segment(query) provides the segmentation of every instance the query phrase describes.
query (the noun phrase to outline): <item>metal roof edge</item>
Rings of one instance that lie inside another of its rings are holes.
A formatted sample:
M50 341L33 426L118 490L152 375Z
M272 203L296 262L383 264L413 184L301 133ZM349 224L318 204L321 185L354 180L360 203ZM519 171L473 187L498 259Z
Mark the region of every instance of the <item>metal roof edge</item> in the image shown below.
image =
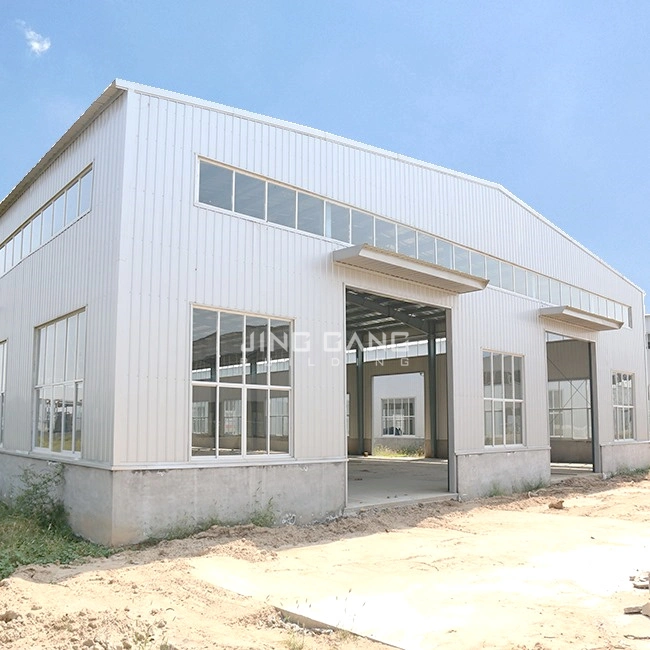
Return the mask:
M99 115L126 90L115 80L101 94L43 156L17 184L0 203L0 218L20 197L25 191L79 135Z

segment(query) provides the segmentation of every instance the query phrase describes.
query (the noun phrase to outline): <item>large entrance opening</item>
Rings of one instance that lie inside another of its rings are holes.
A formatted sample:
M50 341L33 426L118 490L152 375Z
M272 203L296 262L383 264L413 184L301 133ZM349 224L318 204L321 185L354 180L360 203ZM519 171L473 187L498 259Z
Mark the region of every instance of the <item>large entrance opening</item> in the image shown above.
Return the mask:
M568 474L594 471L595 445L593 359L593 343L546 332L548 387L548 416L551 453L551 471L553 477L562 477Z
M448 365L447 342L450 314L445 308L409 302L349 288L346 292L346 332L347 352L346 425L348 456L348 508L447 497L456 487L450 484L448 418Z

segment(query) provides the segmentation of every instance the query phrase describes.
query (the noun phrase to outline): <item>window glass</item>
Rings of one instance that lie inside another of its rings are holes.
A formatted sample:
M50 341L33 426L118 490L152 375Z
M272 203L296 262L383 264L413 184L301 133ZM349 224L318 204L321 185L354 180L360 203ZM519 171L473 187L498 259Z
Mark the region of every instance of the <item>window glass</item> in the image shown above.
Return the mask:
M290 386L291 372L290 364L291 354L291 339L290 322L279 320L271 320L270 325L270 336L269 343L271 364L270 371L270 384L274 386Z
M412 229L401 226L397 226L398 248L398 252L411 257L416 257L416 232Z
M324 200L302 193L298 193L298 229L307 232L319 235L324 235Z
M13 239L11 239L6 242L5 247L5 271L9 271L13 266Z
M395 251L396 249L396 228L395 224L379 219L375 219L375 246L386 250Z
M42 217L42 242L45 243L52 237L53 219L53 206L49 205L43 210Z
M548 277L544 276L539 276L539 297L541 301L547 302L551 302L550 291L550 281Z
M257 178L236 172L235 177L235 212L260 219L265 219L265 182Z
M538 277L536 273L529 271L527 273L527 284L526 291L528 296L534 298L538 298Z
M65 213L65 195L63 194L54 201L53 206L53 234L58 233L62 229L64 225Z
M267 435L268 429L268 392L265 390L249 389L247 392L247 420L246 424L247 436L246 453L251 455L268 453Z
M455 270L465 273L470 273L470 258L469 251L463 248L456 246L453 247L454 257L454 266Z
M549 279L550 293L550 302L556 305L560 305L561 303L560 283L556 280L552 279Z
M13 265L17 264L22 258L22 231L20 231L14 235L13 240Z
M497 287L501 287L500 266L499 261L491 258L486 258L487 266L487 278L490 284Z
M289 394L285 391L274 391L270 391L269 412L270 453L289 453Z
M92 169L80 179L79 206L78 214L82 215L88 212L91 207L92 184L93 176L93 171Z
M220 316L219 366L219 378L222 382L235 383L242 383L243 365L242 351L244 332L244 316L222 312Z
M36 250L41 244L41 233L42 213L37 214L32 221L31 236L31 249Z
M217 312L195 308L193 312L192 362L192 381L216 381L217 327Z
M523 399L523 392L522 377L523 373L522 366L522 357L518 356L513 356L513 372L514 394L514 399Z
M325 207L326 222L325 231L326 236L342 242L350 242L350 209L342 206L326 202Z
M22 256L23 258L30 254L31 250L31 235L32 225L30 221L25 226L22 231Z
M242 451L242 433L243 429L242 416L242 389L222 386L218 388L219 402L218 410L219 416L219 425L218 429L219 437L218 443L219 447L218 452L219 456L241 455Z
M84 378L85 356L86 324L86 311L78 313L77 318L77 341L76 364L76 369L75 378Z
M60 320L55 324L54 339L54 367L53 382L62 382L64 379L64 373L66 354L66 320Z
M479 253L475 252L471 252L470 258L471 274L478 277L486 278L486 260L485 256Z
M0 274L4 273L5 269L5 267L6 251L4 245L3 247L0 247Z
M580 308L585 311L590 311L590 294L584 290L580 290Z
M216 388L210 386L200 385L193 385L192 390L193 401L192 402L192 455L209 455L214 456L216 453Z
M80 454L81 450L82 431L83 411L83 381L79 381L75 383L75 394L74 441L75 439L74 451Z
M507 399L512 399L514 394L513 391L513 372L512 367L513 363L511 355L503 355L503 374L504 396Z
M418 258L424 261L432 263L436 263L435 250L435 239L431 236L422 233L418 233Z
M267 217L268 221L278 224L293 228L296 228L296 192L293 190L268 182L268 196Z
M61 411L62 425L62 450L72 452L73 450L73 421L75 398L75 388L74 383L68 383L63 388L64 398Z
M571 305L571 291L569 286L564 283L560 283L560 305Z
M201 161L200 165L199 188L199 202L220 208L232 210L233 175L233 171L222 167ZM83 195L83 182L82 178L82 197Z
M576 308L580 308L580 290L576 287L570 287L570 305Z
M78 182L72 185L66 192L66 201L65 222L66 224L70 223L76 219L78 215L79 184Z
M452 245L445 241L437 239L436 242L436 256L437 264L446 268L452 268Z
M246 321L245 356L246 360L245 369L245 382L251 384L268 384L268 360L267 356L268 350L268 319L259 317L247 316Z
M351 234L351 244L358 245L366 243L372 245L374 244L374 221L371 215L361 212L355 210L351 210L352 229Z
M75 379L76 366L77 336L77 315L70 317L67 321L67 336L65 352L65 363L64 380L69 381ZM74 396L71 396L72 401Z
M483 374L484 396L490 398L493 396L492 387L492 354L489 352L483 352Z
M494 398L504 398L503 387L503 359L501 354L493 354L493 382Z
M486 446L493 446L494 444L493 414L492 407L493 402L490 400L484 400L484 438Z
M527 295L527 278L526 271L518 267L514 267L514 288L516 292L523 295Z
M514 290L514 279L513 266L505 262L500 262L501 270L501 287L508 290Z

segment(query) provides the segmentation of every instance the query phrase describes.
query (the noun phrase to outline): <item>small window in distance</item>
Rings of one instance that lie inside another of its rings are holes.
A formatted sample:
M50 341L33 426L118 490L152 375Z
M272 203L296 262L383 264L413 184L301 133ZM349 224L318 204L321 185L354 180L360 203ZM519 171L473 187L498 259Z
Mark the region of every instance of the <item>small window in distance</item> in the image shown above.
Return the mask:
M31 246L32 250L36 250L41 244L41 235L42 213L37 214L32 221L31 240Z
M17 232L13 238L14 244L13 248L14 258L14 262L13 260L14 265L18 263L22 258L22 231Z
M560 284L557 280L549 279L550 291L550 301L552 304L559 305L561 304L561 299Z
M379 219L375 219L375 246L386 250L395 251L396 249L396 228L395 224Z
M597 313L603 316L607 316L607 305L606 300L605 298L601 296L597 296L598 309Z
M296 227L296 191L272 183L268 183L267 212L267 221L293 228Z
M374 221L372 216L366 213L353 210L351 212L351 243L354 245L366 244L374 245Z
M11 239L6 242L5 247L5 263L4 268L5 272L9 271L13 266L13 239Z
M571 286L570 289L570 305L576 308L580 308L580 290L576 287Z
M418 233L418 258L421 260L432 263L436 263L435 250L435 240L432 236L421 233Z
M564 283L560 283L561 305L571 305L571 290L569 286Z
M437 239L436 242L436 254L437 264L446 268L452 268L452 245L445 241Z
M526 290L528 296L534 298L538 298L538 277L536 273L527 270L527 286Z
M500 266L499 261L491 258L486 258L487 266L487 278L490 284L497 287L501 287Z
M518 267L514 267L514 288L516 292L523 295L527 295L527 280L526 271Z
M75 220L78 215L79 183L77 181L66 191L66 202L65 223L68 224Z
M80 180L79 210L78 211L79 216L83 215L89 211L91 207L93 172L91 168Z
M325 207L325 236L335 239L339 241L349 243L350 241L350 209L342 206L326 202Z
M324 200L305 194L298 192L298 229L300 230L318 235L324 235Z
M454 266L455 270L465 273L470 273L470 258L469 251L463 248L456 246L453 247L454 257Z
M265 182L257 178L240 173L235 173L235 204L234 211L238 213L260 219L265 219Z
M470 255L471 274L478 277L486 278L486 260L485 256L479 253L472 251Z
M412 229L401 226L397 226L398 250L399 253L416 258L416 232Z
M0 274L3 274L5 270L5 257L6 253L4 245L3 247L0 247Z
M513 266L505 262L501 262L501 284L502 288L509 290L514 290L514 281Z
M30 254L31 250L31 235L32 223L28 222L25 226L22 231L22 256L23 258Z
M43 210L42 217L42 243L46 243L52 237L53 217L53 207L51 204Z
M584 290L580 290L580 309L586 311L590 311L590 294Z
M53 234L56 234L63 228L65 219L65 194L62 194L54 201L53 206Z
M216 207L225 209L232 210L233 176L233 171L222 167L201 161L200 163L199 190L199 202Z
M539 297L541 301L547 302L551 302L550 289L550 281L548 277L544 276L539 276Z

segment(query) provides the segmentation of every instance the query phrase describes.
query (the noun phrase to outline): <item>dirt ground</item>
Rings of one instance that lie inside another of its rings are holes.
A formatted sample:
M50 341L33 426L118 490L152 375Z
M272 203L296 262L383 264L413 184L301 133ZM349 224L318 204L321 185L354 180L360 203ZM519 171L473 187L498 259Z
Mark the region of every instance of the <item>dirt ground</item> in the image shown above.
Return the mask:
M463 503L447 502L365 512L324 525L267 529L250 526L215 527L184 540L165 541L145 549L124 551L111 557L73 566L28 566L0 583L0 647L15 650L39 648L57 649L202 648L376 649L389 646L341 630L307 630L287 621L269 603L283 591L306 601L331 578L336 587L365 584L370 592L389 584L417 590L408 596L409 609L426 611L427 630L411 628L409 640L395 646L413 648L495 648L525 650L650 648L650 617L623 614L623 608L649 602L649 590L634 589L628 577L637 571L650 569L650 481L646 477L603 479L587 475L529 494ZM224 562L259 581L258 590L269 584L267 603L224 589L219 578ZM378 639L386 626L387 610L374 611Z

